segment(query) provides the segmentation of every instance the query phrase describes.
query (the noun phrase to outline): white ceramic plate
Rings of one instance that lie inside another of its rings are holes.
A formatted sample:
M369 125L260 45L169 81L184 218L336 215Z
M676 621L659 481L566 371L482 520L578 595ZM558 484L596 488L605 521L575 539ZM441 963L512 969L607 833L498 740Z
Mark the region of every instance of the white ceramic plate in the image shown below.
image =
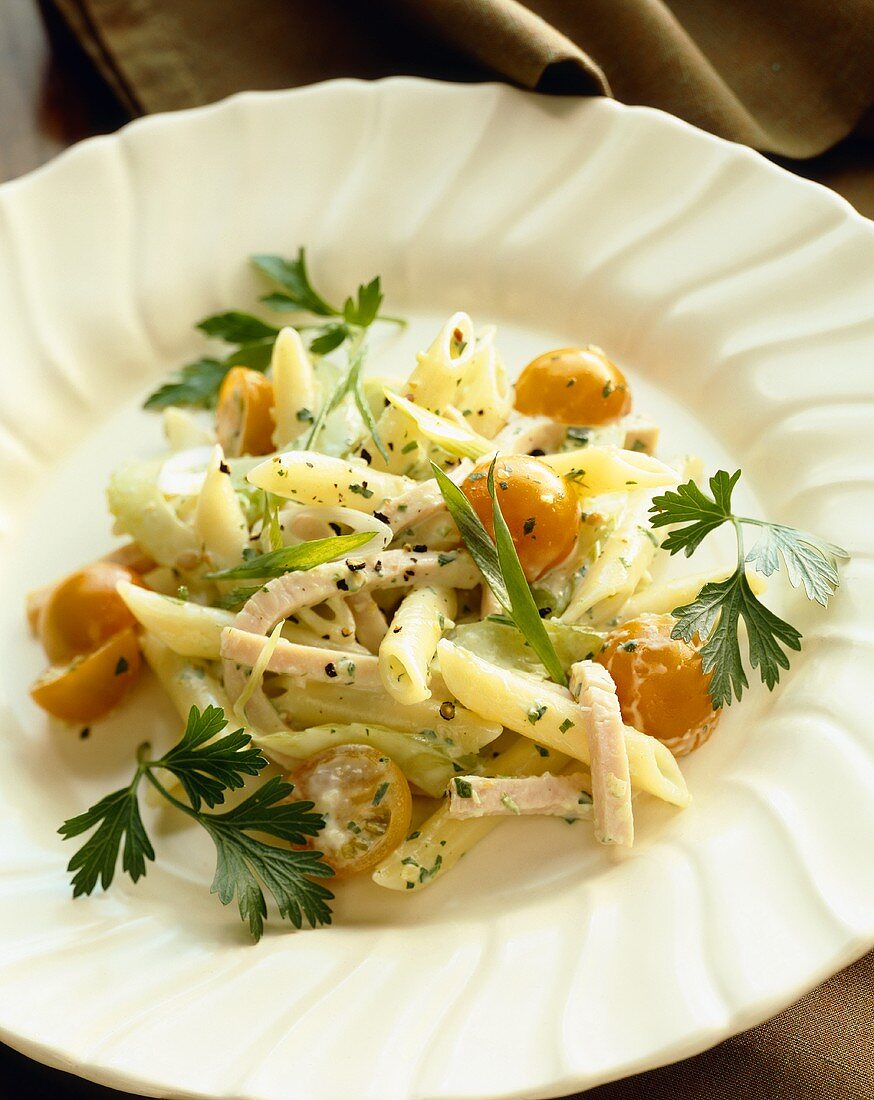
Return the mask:
M874 592L874 352L872 227L832 195L664 115L605 102L544 99L502 88L396 80L373 84L338 82L290 93L241 96L209 108L149 119L77 147L49 167L0 190L0 514L4 597L0 622L0 1027L3 1039L34 1057L115 1086L153 1094L320 1100L551 1097L690 1054L768 1016L874 943L874 728L870 719ZM628 369L641 407L662 420L669 448L699 450L711 465L742 466L752 508L822 534L853 551L842 592L827 615L788 598L785 606L806 631L805 649L774 696L755 688L686 767L695 805L683 815L653 804L641 809L635 853L619 861L563 822L509 823L433 889L409 899L361 883L340 895L335 928L292 935L274 926L258 947L249 946L235 914L209 896L210 842L150 813L160 858L137 887L119 876L108 894L72 902L57 825L127 778L135 745L148 735L165 742L174 726L169 707L149 685L87 741L49 730L25 693L42 660L21 619L22 593L105 550L110 536L102 489L114 462L158 446L158 424L137 407L150 386L200 347L191 322L219 308L253 301L255 288L244 258L254 251L292 252L301 242L332 292L381 272L393 311L413 316L411 332L385 349L400 369L452 308L498 324L505 357L519 367L535 349L589 340L605 347Z

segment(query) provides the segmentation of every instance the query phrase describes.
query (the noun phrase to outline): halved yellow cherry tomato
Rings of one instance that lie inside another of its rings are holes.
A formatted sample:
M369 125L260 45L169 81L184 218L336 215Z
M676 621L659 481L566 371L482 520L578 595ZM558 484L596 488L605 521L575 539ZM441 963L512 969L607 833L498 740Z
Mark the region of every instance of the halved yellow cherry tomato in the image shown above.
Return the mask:
M119 581L143 584L137 574L121 565L106 561L97 561L71 574L56 585L48 594L39 614L38 634L49 661L54 665L64 664L76 656L93 651L124 628L134 625L135 619L115 589Z
M274 395L272 382L261 373L242 366L232 367L225 377L220 388L216 413L216 434L226 456L234 457L246 454L258 455L272 452L272 436L275 426L273 411Z
M516 383L515 406L520 412L530 415L546 415L563 424L591 426L604 425L626 415L631 409L631 393L624 375L599 347L589 346L584 348L562 348L540 355L525 367Z
M610 673L615 683L624 721L663 742L677 757L690 752L710 736L721 712L714 710L708 690L711 676L703 671L700 652L695 646L670 636L676 621L671 615L644 614L609 631L603 650L596 658Z
M577 493L566 480L534 457L524 456L507 456L498 459L495 468L495 486L502 513L505 518L527 580L535 580L564 560L574 547L580 530L581 514ZM460 487L490 534L494 534L492 505L487 483L489 463L485 462L476 467Z
M137 679L141 668L141 658L135 629L129 627L117 633L92 653L74 658L70 664L60 668L50 668L31 688L31 697L43 709L57 718L72 722L89 722L101 717L118 704L124 695Z
M411 796L408 783L400 769L385 755L366 745L351 744L329 748L308 759L287 777L296 787L294 797L313 801L316 811L325 816L325 827L314 841L314 847L321 851L337 877L347 877L372 870L404 840L409 829L411 814Z

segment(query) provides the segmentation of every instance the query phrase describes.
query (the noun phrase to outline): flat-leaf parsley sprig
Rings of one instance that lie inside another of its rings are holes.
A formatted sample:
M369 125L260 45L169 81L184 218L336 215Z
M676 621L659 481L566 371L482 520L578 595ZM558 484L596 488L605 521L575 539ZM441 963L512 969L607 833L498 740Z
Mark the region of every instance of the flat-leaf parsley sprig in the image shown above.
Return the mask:
M460 488L433 462L432 468L448 510L457 527L468 550L494 595L556 683L567 687L567 677L543 622L520 563L516 549L502 512L495 488L494 473L497 459L493 459L489 468L487 484L492 503L495 538L493 542L476 512Z
M748 682L741 655L738 630L741 618L746 625L750 666L759 670L762 681L772 690L789 664L788 650L801 650L801 633L768 609L755 595L746 577L746 563L767 577L783 567L793 588L802 585L808 598L825 606L840 584L838 564L850 557L843 548L795 528L734 514L731 505L732 494L742 471L730 475L721 469L709 481L711 497L690 481L653 498L651 524L655 528L675 526L661 546L672 554L682 551L688 558L707 536L727 522L733 526L737 541L737 567L724 581L705 584L694 601L671 612L678 620L671 635L691 643L696 636L704 642L701 652L704 672L713 672L709 689L715 709L740 699ZM759 537L750 550L745 549L744 530L747 526L759 529Z
M404 319L379 313L384 298L379 276L359 286L355 296L348 296L341 308L331 304L312 286L306 264L305 249L299 248L296 259L288 260L276 255L255 255L250 258L252 265L271 280L277 289L261 297L260 301L275 312L291 312L320 318L314 323L295 323L299 330L315 330L309 346L313 354L326 355L350 339L362 336L376 320L404 326ZM281 328L244 311L230 310L211 315L195 325L207 336L232 345L232 350L222 358L202 357L181 367L173 377L149 396L143 407L154 410L172 406L214 407L223 378L233 366L243 366L262 372L269 368L274 342Z
M159 759L148 758L149 745L142 745L137 755L137 768L129 785L104 797L89 810L64 822L58 832L66 839L95 830L69 861L74 896L91 893L99 883L105 890L112 884L120 848L123 870L135 882L146 874L147 861L155 861L155 853L140 813L137 791L143 777L171 804L201 825L215 843L217 862L211 890L226 905L237 899L240 915L256 941L261 937L267 910L263 886L275 899L279 914L300 929L305 920L311 927L331 923L331 892L317 880L334 874L319 852L308 848L290 849L269 844L251 834L266 835L294 845L304 845L324 828L324 819L308 801L288 801L294 787L279 777L271 778L233 809L220 813L204 813L225 802L225 792L241 788L247 776L256 776L268 762L242 728L219 737L227 723L222 708L209 706L203 712L192 706L181 741ZM169 772L179 781L188 801L182 801L167 789L158 773Z

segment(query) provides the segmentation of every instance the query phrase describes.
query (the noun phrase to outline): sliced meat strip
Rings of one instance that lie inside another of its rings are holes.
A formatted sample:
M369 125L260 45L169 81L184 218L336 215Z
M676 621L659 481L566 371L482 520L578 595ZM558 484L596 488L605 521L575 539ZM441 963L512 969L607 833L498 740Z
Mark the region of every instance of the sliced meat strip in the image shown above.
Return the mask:
M588 660L575 663L570 669L569 686L572 696L589 713L586 729L590 752L595 836L601 843L632 846L634 836L629 766L623 721L614 683L607 670L597 663Z

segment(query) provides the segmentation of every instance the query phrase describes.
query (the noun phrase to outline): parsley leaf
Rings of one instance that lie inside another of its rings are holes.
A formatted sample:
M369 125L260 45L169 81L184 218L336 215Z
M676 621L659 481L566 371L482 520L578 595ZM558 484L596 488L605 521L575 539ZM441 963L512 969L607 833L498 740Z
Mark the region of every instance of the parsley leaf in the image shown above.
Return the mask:
M221 708L210 706L200 713L195 706L191 708L182 740L161 759L160 766L171 772L181 783L194 811L200 810L201 801L211 808L224 802L224 791L242 788L245 775L256 775L267 763L257 748L246 748L250 739L241 728L218 739L218 734L226 727L227 721Z
M96 826L96 831L71 859L66 870L74 873L72 881L74 897L92 892L99 881L103 889L108 889L114 877L119 849L123 842L122 869L135 882L146 873L146 860L154 861L155 854L142 821L136 796L137 788L142 772L138 770L131 785L106 796L84 813L65 821L58 831L66 839L80 835Z
M780 680L780 671L790 668L788 652L801 650L801 633L768 609L754 594L744 571L747 562L769 577L780 568L781 559L792 587L803 585L807 597L825 606L839 586L838 562L849 558L845 550L816 536L786 526L733 514L730 499L741 472L718 471L710 480L711 497L691 481L652 499L652 527L678 524L662 545L673 554L683 550L688 557L707 535L728 521L735 529L738 551L737 569L724 581L705 584L694 601L671 612L677 621L671 635L693 644L700 638L703 671L712 674L709 689L715 709L740 699L748 683L741 653L738 631L741 619L746 628L750 664L771 691ZM759 539L748 553L744 549L743 528L754 527L760 531Z
M328 354L343 344L350 334L350 330L345 324L331 323L320 328L320 334L311 341L309 347L314 354L323 356Z
M360 285L357 292L357 300L354 304L351 297L346 299L343 311L343 315L347 323L365 328L370 326L376 318L384 297L381 291L380 282L380 277L376 276L371 282L365 285Z
M732 476L720 470L709 480L713 499L709 498L692 480L653 498L651 526L656 529L667 525L686 523L686 526L671 532L662 546L672 554L682 549L688 558L707 536L731 518L731 496L735 485L742 473L739 469Z
M228 311L205 318L195 326L208 336L234 344L242 345L276 336L280 329L268 324L251 314L238 311Z
M201 358L184 366L172 377L149 396L144 405L145 409L154 410L179 405L210 408L214 406L220 385L228 370L227 365L213 358Z
M220 813L203 813L202 803L211 808L224 802L226 791L242 787L245 776L256 775L268 762L242 729L219 737L227 724L222 709L208 706L203 712L192 706L182 740L157 761L146 757L148 746L140 748L136 772L129 786L106 796L88 811L65 822L58 831L67 839L95 829L69 862L74 896L91 893L99 882L105 890L112 883L120 847L122 851L122 868L135 882L146 873L146 861L156 857L141 817L137 797L140 782L144 776L164 798L207 830L216 847L216 871L211 890L227 905L236 897L240 914L256 941L261 936L267 909L264 888L273 896L280 915L300 929L305 921L314 927L331 922L331 892L317 880L334 874L317 850L274 846L250 833L258 833L295 846L307 845L324 827L324 817L314 811L313 802L289 800L295 788L278 776L267 781L233 809ZM156 773L171 772L180 782L190 802L183 803L166 789Z
M268 295L271 308L289 311L302 311L318 316L339 316L340 312L329 304L312 286L307 270L305 249L300 247L296 259L286 260L276 255L260 254L251 257L252 264L281 288L281 293Z
M324 823L322 815L312 812L313 802L286 802L295 788L278 776L270 779L238 806L222 814L204 815L199 818L215 844L217 856L216 872L211 889L226 906L236 895L241 918L248 923L253 939L260 939L267 910L261 883L268 888L276 903L280 915L299 929L305 919L312 927L331 923L331 911L327 903L334 896L328 889L309 877L326 878L333 874L319 852L307 849L296 851L276 847L249 835L252 830L297 845L302 845L319 833Z
M276 255L259 254L250 258L254 267L274 282L279 289L262 296L261 302L276 312L298 312L329 320L323 324L300 325L299 328L314 328L318 331L310 343L310 350L316 355L325 355L362 333L377 320L403 325L401 318L378 314L383 298L379 276L359 286L354 301L351 296L346 299L342 310L329 303L312 285L307 268L305 249L299 248L296 259L288 260ZM223 359L201 358L180 368L174 377L148 397L144 407L154 411L174 404L210 408L214 407L223 378L232 366L242 366L263 372L269 368L274 344L279 328L244 310L227 310L205 318L195 326L207 336L237 346Z
M277 577L292 571L307 570L353 552L374 538L372 531L365 531L313 540L293 546L286 547L251 557L238 566L205 575L206 579L215 580L256 579Z
M813 600L824 606L839 586L838 561L847 559L848 555L842 548L810 534L780 524L761 524L761 535L745 559L765 576L771 576L779 567L779 557L783 560L790 583L793 587L803 584L808 599ZM741 522L754 523L750 519Z

